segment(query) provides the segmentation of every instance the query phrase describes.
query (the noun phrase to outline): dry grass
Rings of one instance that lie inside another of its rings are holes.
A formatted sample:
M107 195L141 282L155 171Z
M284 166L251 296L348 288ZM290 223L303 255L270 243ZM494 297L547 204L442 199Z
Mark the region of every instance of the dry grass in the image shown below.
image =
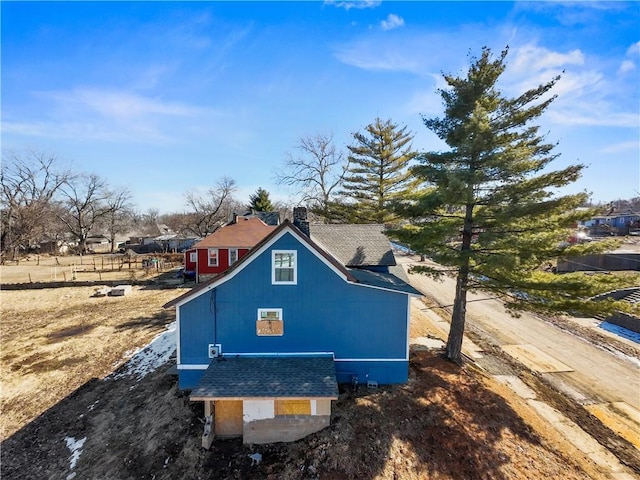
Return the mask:
M101 255L67 256L33 255L24 258L17 262L8 262L0 267L0 282L4 284L11 283L23 283L76 281L106 281L117 280L128 281L146 279L156 275L162 271L168 271L181 265L177 260L182 258L180 254L171 257L175 260L163 262L163 268L159 270L154 268L142 268L142 259L154 257L151 255L141 255L126 261L128 257L116 254L103 254Z
M3 478L64 478L69 472L68 451L63 440L66 435L88 439L76 470L79 478L144 478L345 479L436 479L485 478L519 480L532 478L601 479L601 471L537 417L525 403L506 388L471 367L460 368L431 352L417 351L411 357L411 381L407 384L352 394L345 391L336 403L331 427L296 443L259 446L264 458L260 468L251 467L247 454L255 448L236 441L216 441L211 452L203 452L199 445L201 405L195 405L176 390L175 380L158 371L140 381L130 378L90 381L107 376L136 348L144 346L174 318L174 309L163 310L160 306L184 292L184 288L163 290L137 287L126 297L92 297L94 287L0 291L2 347L0 354L3 384L0 400L2 412ZM439 336L417 301L412 307L411 336Z
M182 293L185 289L154 289L135 287L130 295L122 297L93 297L94 287L72 287L53 289L8 291L0 291L2 348L0 354L2 377L0 436L4 439L92 378L106 376L135 349L144 346L175 317L174 310L163 310L162 305Z

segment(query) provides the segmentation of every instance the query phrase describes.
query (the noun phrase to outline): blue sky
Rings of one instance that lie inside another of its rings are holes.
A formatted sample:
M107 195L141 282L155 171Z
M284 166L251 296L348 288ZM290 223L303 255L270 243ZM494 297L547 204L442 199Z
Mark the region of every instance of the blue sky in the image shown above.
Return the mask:
M164 213L185 210L184 192L211 188L223 175L236 179L239 199L245 201L259 187L267 188L273 199L286 199L290 192L274 183L274 174L302 135L333 134L338 147L351 143L351 135L379 117L404 125L415 135L413 145L418 150L438 150L446 147L422 124L421 115L436 116L443 110L436 89L444 86L441 73L463 73L468 65L468 53L479 54L483 45L499 51L509 44L508 66L500 86L507 95L516 95L565 71L554 91L559 97L539 121L549 141L558 142L556 169L577 162L589 165L582 178L565 192L590 191L595 202L640 196L640 3L636 2L266 2L1 2L2 90L2 151L34 150L54 154L76 170L102 175L114 187L129 187L140 210L155 208Z

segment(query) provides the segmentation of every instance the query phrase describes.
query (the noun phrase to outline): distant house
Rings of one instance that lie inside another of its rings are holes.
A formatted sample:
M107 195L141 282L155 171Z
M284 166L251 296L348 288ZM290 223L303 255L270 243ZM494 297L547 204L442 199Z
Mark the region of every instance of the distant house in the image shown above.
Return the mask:
M86 238L85 243L87 251L91 253L107 253L111 251L111 244L109 238L103 235L95 234L96 235L91 235Z
M196 272L196 279L199 283L223 272L240 259L254 246L276 228L266 224L257 217L243 217L237 216L234 223L221 227L213 233L201 240L185 251L185 270L189 272Z
M304 209L295 209L295 225L286 220L223 273L168 303L164 307L176 306L177 328L177 365L180 389L191 389L191 400L204 402L211 432L207 436L242 436L246 443L265 443L296 440L329 425L332 401L338 397L338 383L389 384L406 382L408 377L410 298L421 294L403 280L389 271L395 267L395 259L381 226L308 226Z
M612 208L607 211L595 216L589 220L581 224L588 228L592 235L626 235L640 228L640 213L629 210L620 211Z

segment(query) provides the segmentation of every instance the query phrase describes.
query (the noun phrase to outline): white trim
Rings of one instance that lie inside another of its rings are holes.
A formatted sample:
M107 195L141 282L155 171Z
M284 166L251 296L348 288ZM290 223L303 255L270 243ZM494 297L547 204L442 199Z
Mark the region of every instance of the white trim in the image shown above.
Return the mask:
M360 283L349 282L346 275L325 257L308 244L308 240L304 239L290 227L285 227L268 242L259 249L254 252L251 251L247 254L252 256L252 257L230 273L222 278L210 284L205 288L186 297L181 301L175 304L177 309L194 298L203 294L232 279L252 262L266 251L283 236L288 233L298 240L304 247L321 261L343 280L352 285L368 288L372 288L415 297L418 298L424 296L401 291L368 285ZM331 256L330 252L326 253Z
M297 277L298 261L297 250L272 250L271 255L271 275L272 285L297 285ZM289 281L280 281L276 280L276 269L275 258L277 254L293 255L293 267L279 267L282 269L293 269L293 280Z
M178 370L205 370L208 368L209 364L182 364L177 366Z
M408 358L336 358L334 352L285 352L287 353L279 352L256 352L246 353L228 352L224 354L229 357L275 357L310 356L333 356L334 361L348 362L354 362L358 361L363 362L375 362L388 361L395 362L408 361Z
M211 267L215 267L219 266L219 249L214 247L209 247L211 248L207 248L207 266ZM211 264L211 259L210 252L215 250L216 254L216 260L215 264Z
M410 337L410 333L411 311L411 297L407 295L407 321L406 326L407 330L406 335L406 357L409 358Z
M337 275L345 281L347 281L346 275L309 245L305 240L289 226L284 228L267 243L255 252L251 251L247 254L253 257L222 278L213 282L206 287L193 294L186 297L181 301L175 304L175 307L178 308L194 298L203 294L232 279L245 268L268 249L283 236L288 233L298 240L302 245L324 263Z
M254 357L275 357L310 356L330 356L334 357L334 352L258 352L242 353L228 352L224 355L231 357L233 356Z
M281 308L258 308L257 311L257 320L262 320L261 316L262 312L276 311L279 315L277 320L283 321L283 309Z
M353 285L368 288L376 289L380 290L387 291L394 293L406 295L410 297L420 298L424 296L423 294L416 294L383 287L371 285L360 283L350 283Z
M401 362L408 361L408 358L334 358L334 361L339 362L348 362L346 361L353 362Z
M180 310L176 308L176 359L177 367L180 368L181 362L180 351L181 353L180 342Z
M197 258L198 252L196 248L195 250L193 250L189 251L189 262L192 263L197 264Z
M317 414L317 401L316 399L312 399L311 401L310 399L311 414L312 416L316 416Z
M264 312L278 312L278 318L271 321L277 321L282 322L282 333L277 333L270 334L262 333L264 334L259 334L256 327L256 335L259 336L271 337L276 336L284 336L284 331L283 308L258 308L257 313L256 322L263 320L270 320L269 318L263 319L261 314Z
M228 266L230 266L237 262L239 260L238 255L238 248L229 248L228 251ZM235 259L232 263L231 258L231 252L234 251L235 251Z

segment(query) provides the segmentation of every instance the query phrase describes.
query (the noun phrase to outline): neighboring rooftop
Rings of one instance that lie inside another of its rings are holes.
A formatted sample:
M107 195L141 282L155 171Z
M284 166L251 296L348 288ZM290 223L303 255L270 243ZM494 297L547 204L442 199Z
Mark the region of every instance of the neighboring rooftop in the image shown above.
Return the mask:
M271 212L267 212L250 210L242 214L234 213L232 223L237 222L241 218L258 218L268 225L272 226L276 226L280 224L280 213L276 211Z
M384 226L377 224L311 224L309 227L312 240L336 257L342 264L348 267L387 266L397 265L389 241L384 234Z
M253 357L223 356L212 360L199 383L191 392L191 399L260 398L270 397L293 398L338 398L338 389L333 358L328 356L320 357Z
M276 227L266 224L257 217L248 218L238 217L236 223L230 224L220 228L202 240L196 243L193 248L252 248L276 228Z

